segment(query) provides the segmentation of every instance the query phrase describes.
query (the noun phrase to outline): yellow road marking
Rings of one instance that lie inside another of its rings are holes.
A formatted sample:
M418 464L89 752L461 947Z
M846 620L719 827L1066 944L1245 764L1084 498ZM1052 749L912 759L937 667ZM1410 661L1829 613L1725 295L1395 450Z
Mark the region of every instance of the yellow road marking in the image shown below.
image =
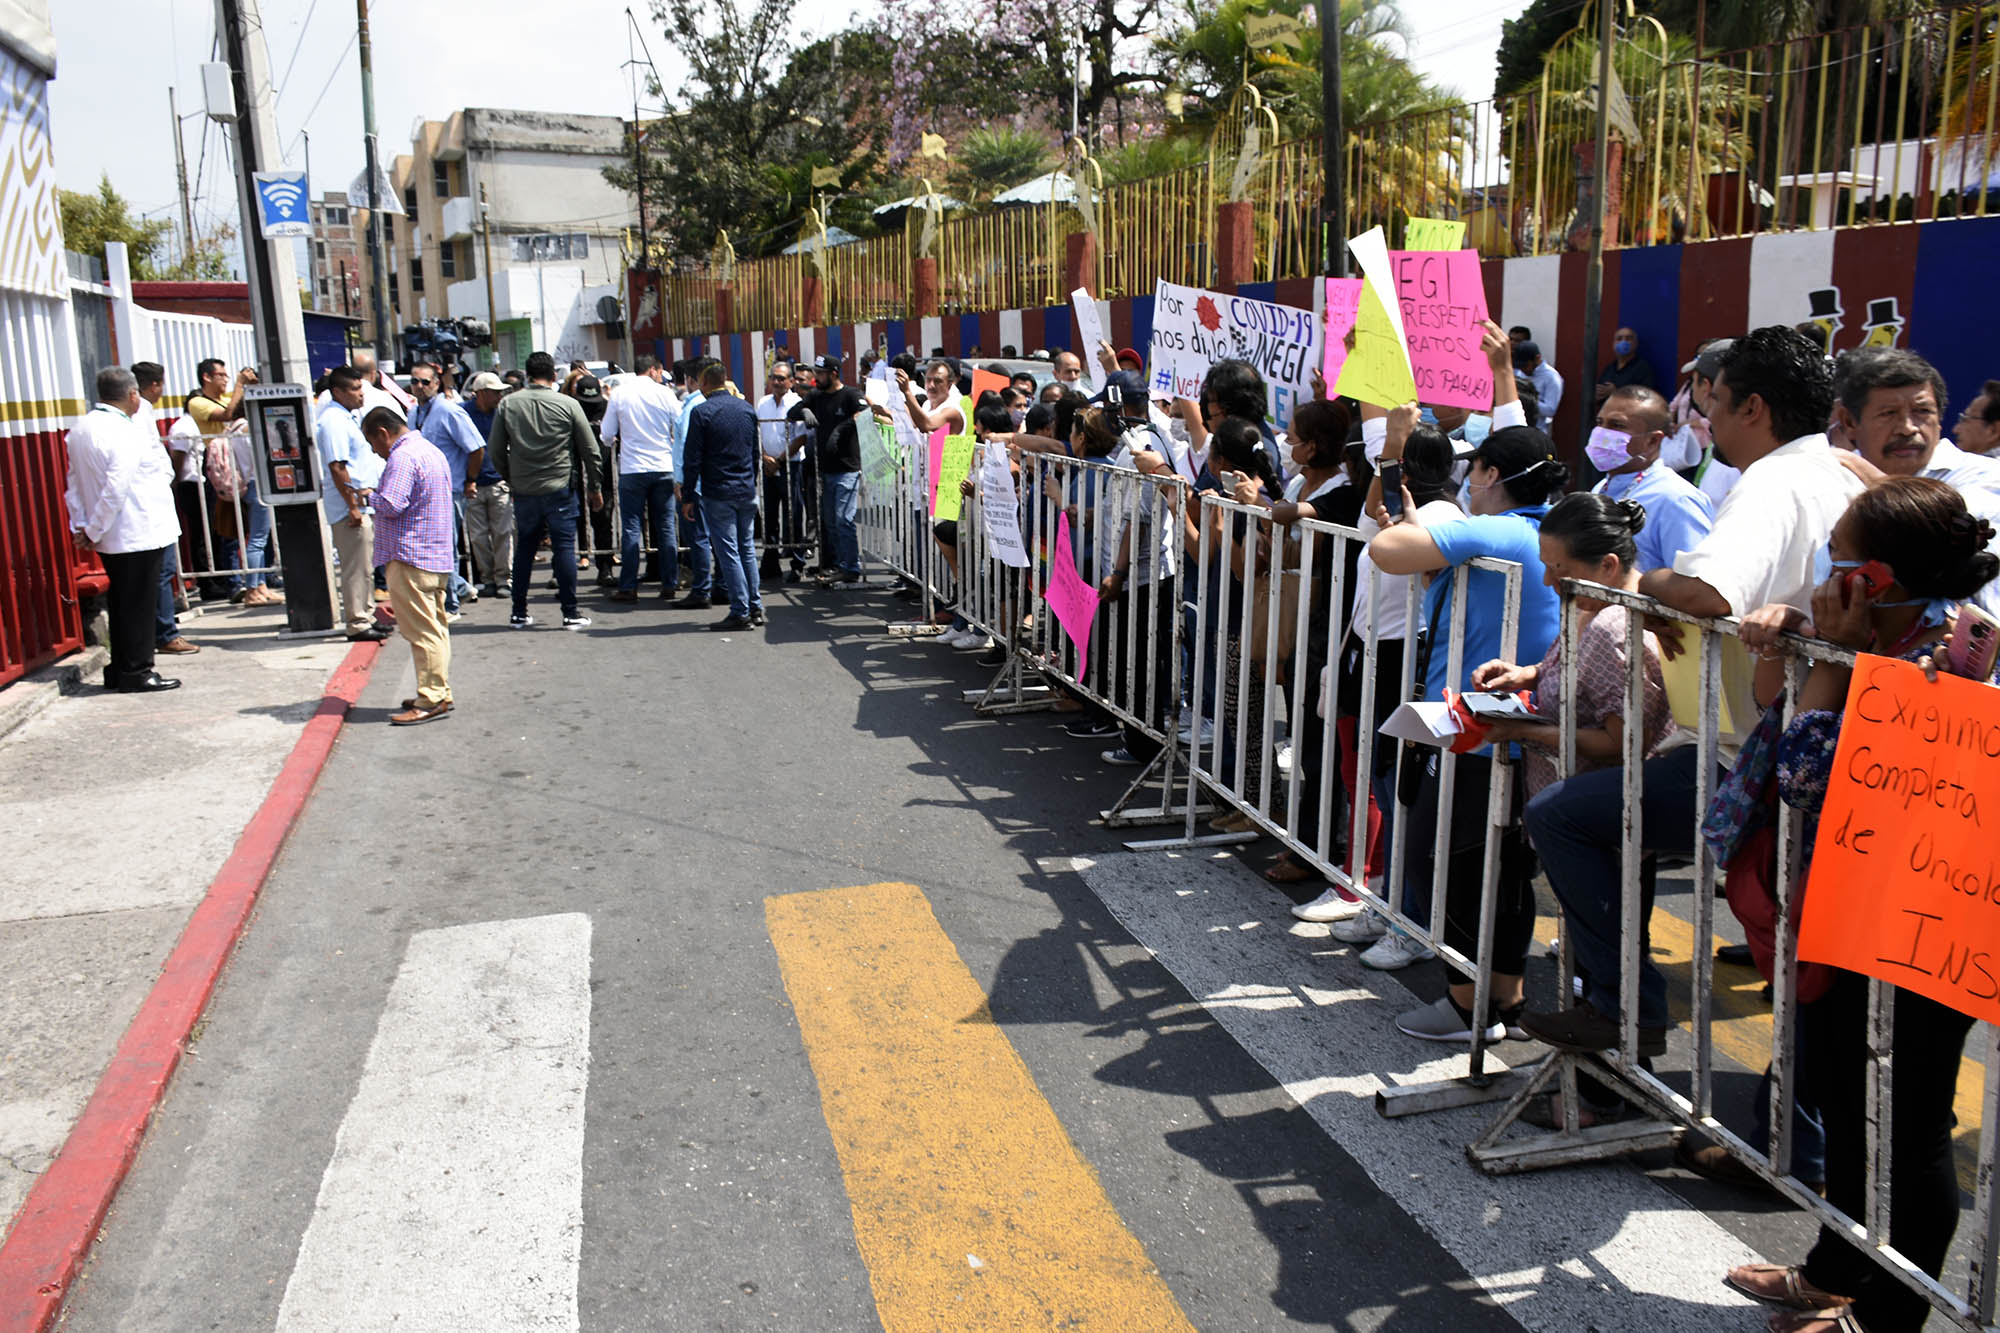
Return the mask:
M1715 1051L1754 1073L1761 1073L1772 1057L1773 1021L1768 1002L1762 996L1763 977L1753 971L1719 965L1713 968L1712 1034ZM1692 974L1694 935L1692 924L1657 906L1652 919L1651 944L1654 961L1670 978L1669 997L1675 1022L1686 1023L1691 1015L1686 999ZM1984 1095L1984 1067L1969 1057L1960 1064L1954 1103L1958 1124L1953 1141L1961 1189L1974 1190ZM1554 939L1557 927L1554 918L1540 917L1537 924L1537 938ZM1715 936L1711 950L1730 942Z
M1031 1327L1179 1330L1193 1327L1068 1137L1008 1040L993 1023L987 1001L915 885L890 883L772 897L765 901L767 925L812 1064L851 1203L855 1232L885 1329L1016 1329Z

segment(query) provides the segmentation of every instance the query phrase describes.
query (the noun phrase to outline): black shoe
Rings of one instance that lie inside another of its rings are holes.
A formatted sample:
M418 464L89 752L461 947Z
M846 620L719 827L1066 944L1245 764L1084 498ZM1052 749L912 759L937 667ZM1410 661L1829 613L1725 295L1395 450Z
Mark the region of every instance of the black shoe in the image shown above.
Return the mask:
M709 626L708 629L712 632L731 631L751 628L753 624L752 620L732 614L724 619Z
M1746 967L1755 967L1755 962L1749 944L1730 944L1718 948L1716 954L1716 962L1728 965Z
M1068 724L1063 728L1066 734L1073 737L1088 739L1098 739L1120 733L1120 728L1112 723L1094 718L1083 718Z
M1524 1012L1519 1018L1519 1027L1526 1035L1559 1049L1580 1053L1601 1053L1615 1049L1620 1039L1620 1023L1615 1017L1603 1014L1587 1001L1569 1010L1548 1012ZM1638 1029L1638 1055L1642 1056L1662 1056L1666 1050L1666 1029L1642 1027Z
M347 633L346 639L351 642L380 642L392 636L393 631L382 625L376 624L367 629Z
M690 594L671 602L672 606L679 609L710 609L710 598L703 594Z
M1005 646L996 642L993 646L979 656L977 663L982 666L997 667L1004 664L1008 659L1009 651Z
M796 584L801 582L803 577L803 573L801 569L795 567L786 573L785 578L785 582L789 584Z
M766 614L760 609L753 609L750 615L750 622L753 627L761 627L767 624Z
M181 685L181 680L172 678L164 678L154 671L149 671L140 675L125 676L115 687L115 691L123 693L158 692L178 689Z

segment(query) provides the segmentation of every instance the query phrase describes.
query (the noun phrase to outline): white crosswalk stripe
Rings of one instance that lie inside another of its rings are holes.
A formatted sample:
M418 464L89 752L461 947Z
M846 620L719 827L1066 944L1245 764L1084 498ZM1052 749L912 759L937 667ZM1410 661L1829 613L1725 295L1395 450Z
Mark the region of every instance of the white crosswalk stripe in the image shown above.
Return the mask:
M579 1325L577 1284L582 1230L581 1188L590 1028L591 922L579 913L424 930L411 937L322 1182L277 1321L278 1330L576 1330Z

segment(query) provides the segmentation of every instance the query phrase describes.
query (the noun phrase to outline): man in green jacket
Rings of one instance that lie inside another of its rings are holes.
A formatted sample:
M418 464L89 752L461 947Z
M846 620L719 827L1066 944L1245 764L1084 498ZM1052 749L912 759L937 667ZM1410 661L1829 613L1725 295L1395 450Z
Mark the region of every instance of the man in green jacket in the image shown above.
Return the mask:
M488 442L489 457L513 493L516 534L510 627L524 630L534 624L526 605L535 554L545 533L550 537L564 629L578 630L591 624L578 607L576 540L579 506L572 479L577 473L584 477L591 509L600 511L604 502L598 483L598 442L579 403L554 391L555 363L550 353L534 352L525 363L527 386L500 400Z

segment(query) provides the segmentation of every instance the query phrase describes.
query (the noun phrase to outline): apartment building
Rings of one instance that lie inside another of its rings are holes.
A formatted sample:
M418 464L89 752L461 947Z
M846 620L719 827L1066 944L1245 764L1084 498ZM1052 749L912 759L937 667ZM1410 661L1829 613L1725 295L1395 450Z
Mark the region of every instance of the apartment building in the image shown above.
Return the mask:
M312 310L362 318L364 335L373 335L368 325L365 234L360 223L366 212L351 209L345 191L328 191L311 204L312 235L308 242L309 254L300 271L307 275L307 306Z
M532 350L548 350L561 358L618 359L621 342L609 336L600 298L621 295L627 234L637 229L636 201L604 179L603 170L626 153L626 122L612 117L468 107L441 121L420 120L412 127L409 152L396 156L387 169L404 211L389 218L387 251L392 348L404 326L441 318L486 320L494 332L491 362L518 367Z

